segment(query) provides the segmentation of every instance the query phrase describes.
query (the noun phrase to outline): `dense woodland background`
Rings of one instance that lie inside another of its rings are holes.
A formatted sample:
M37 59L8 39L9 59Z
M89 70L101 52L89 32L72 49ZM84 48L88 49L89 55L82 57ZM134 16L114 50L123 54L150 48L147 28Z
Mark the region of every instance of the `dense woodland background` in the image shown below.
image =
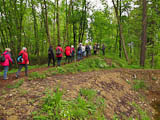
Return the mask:
M78 43L82 42L84 45L87 39L92 46L94 43L105 44L107 48L106 53L111 56L124 59L129 63L127 64L133 64L148 67L156 68L160 68L160 54L159 50L160 42L160 0L112 0L113 7L109 7L106 0L101 0L101 1L105 9L97 10L92 4L92 3L86 0L19 0L0 0L0 53L2 53L6 47L10 47L12 50L12 55L15 60L18 54L21 49L24 46L28 48L29 55L31 62L41 63L45 62L47 58L47 53L49 45L53 45L55 49L59 42L63 48L67 45L73 45L77 48Z

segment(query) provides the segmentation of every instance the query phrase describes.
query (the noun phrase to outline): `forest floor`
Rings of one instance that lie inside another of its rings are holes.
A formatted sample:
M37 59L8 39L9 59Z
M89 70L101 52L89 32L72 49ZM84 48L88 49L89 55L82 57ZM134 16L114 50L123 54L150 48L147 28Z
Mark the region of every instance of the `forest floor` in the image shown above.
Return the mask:
M15 78L15 74L10 74L9 77L10 79L6 81L0 79L0 120L31 120L33 116L31 113L38 109L40 105L42 99L45 95L46 89L52 89L58 86L62 89L66 91L64 97L65 98L75 98L77 95L80 88L91 88L97 90L99 95L106 99L106 104L105 115L108 120L111 120L115 114L119 116L121 120L131 117L135 117L139 116L138 109L132 104L137 104L141 109L146 110L147 114L149 115L151 119L155 120L159 120L160 110L159 112L157 106L160 105L160 70L151 70L135 69L131 69L115 68L117 69L103 70L88 72L81 72L73 74L58 74L47 77L44 79L29 80L25 77L23 71L21 74L21 78L17 79ZM140 80L144 80L146 85L147 89L137 91L133 90L133 84L135 79ZM9 84L13 84L23 78L24 80L23 84L20 87L11 89L6 87ZM38 68L29 71L29 73L36 71L42 72L49 68ZM109 65L111 61L106 60Z

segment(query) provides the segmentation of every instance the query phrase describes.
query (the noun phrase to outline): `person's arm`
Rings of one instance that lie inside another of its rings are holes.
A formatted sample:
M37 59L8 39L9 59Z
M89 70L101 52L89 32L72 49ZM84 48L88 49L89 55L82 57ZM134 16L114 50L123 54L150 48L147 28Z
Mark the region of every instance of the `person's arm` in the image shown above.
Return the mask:
M11 58L11 54L8 54L8 58L11 63L13 63L13 59Z

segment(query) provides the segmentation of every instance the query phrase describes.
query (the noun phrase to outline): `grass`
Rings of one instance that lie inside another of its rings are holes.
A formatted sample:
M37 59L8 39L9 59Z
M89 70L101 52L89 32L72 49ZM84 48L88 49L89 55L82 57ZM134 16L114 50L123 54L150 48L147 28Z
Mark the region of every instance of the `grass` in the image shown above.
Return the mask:
M36 72L32 72L31 74L30 72L28 79L29 81L37 79L45 79L46 78L46 74L48 73L42 73Z
M144 80L134 80L133 85L133 89L137 91L141 89L145 89L146 87L145 82L144 84Z
M11 84L7 85L7 88L18 88L23 84L24 80L25 79L23 79L19 80L20 81L13 83L15 84Z
M86 58L78 62L73 63L71 64L67 64L63 66L55 68L51 68L47 71L50 72L53 74L53 75L58 73L59 74L71 73L84 72L96 70L102 69L106 69L110 68L109 65L107 65L105 61L103 61L105 60L99 57L89 57L91 58Z
M58 88L51 92L47 92L46 96L43 101L44 102L39 111L37 111L33 112L33 119L36 120L48 120L46 119L55 120L55 119L59 120L63 119L68 120L76 119L81 120L88 119L101 120L105 120L104 113L105 104L104 99L98 96L96 91L95 90L85 89L81 89L77 98L70 100L61 99L66 97L62 97L63 95L63 91L60 91ZM92 98L93 99L88 99L88 98Z
M150 120L150 118L147 114L145 110L141 109L140 106L135 103L132 103L132 106L134 106L140 115L140 117L135 119L139 120L137 119L144 120ZM131 118L130 118L130 119L134 120Z

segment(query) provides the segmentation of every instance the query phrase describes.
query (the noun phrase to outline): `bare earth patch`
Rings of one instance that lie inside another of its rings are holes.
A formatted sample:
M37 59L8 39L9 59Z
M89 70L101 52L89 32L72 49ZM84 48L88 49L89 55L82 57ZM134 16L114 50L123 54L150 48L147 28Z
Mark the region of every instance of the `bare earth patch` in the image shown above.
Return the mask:
M18 88L12 89L1 89L0 96L0 120L32 120L32 113L40 107L41 103L47 89L53 89L58 86L65 91L64 99L71 99L76 97L80 88L91 88L97 90L99 95L106 99L106 104L105 115L108 120L112 119L115 114L119 116L121 120L127 119L130 117L139 117L139 113L137 111L135 107L133 107L132 103L137 103L142 109L147 111L147 112L153 120L153 114L155 114L155 111L150 104L155 98L158 99L160 82L159 81L160 78L159 71L155 71L149 70L150 71L140 70L114 69L116 70L109 70L89 72L83 73L73 74L61 75L57 75L41 80L34 80L30 81L26 79L23 84L23 85ZM147 85L151 84L154 86L148 86L149 91L147 90L143 95L144 97L137 92L133 91L132 86L132 82L134 78L139 79L144 79ZM154 95L156 90L157 92L155 96ZM128 83L130 80L131 84ZM151 94L152 91L154 94ZM156 76L156 78L152 79Z

